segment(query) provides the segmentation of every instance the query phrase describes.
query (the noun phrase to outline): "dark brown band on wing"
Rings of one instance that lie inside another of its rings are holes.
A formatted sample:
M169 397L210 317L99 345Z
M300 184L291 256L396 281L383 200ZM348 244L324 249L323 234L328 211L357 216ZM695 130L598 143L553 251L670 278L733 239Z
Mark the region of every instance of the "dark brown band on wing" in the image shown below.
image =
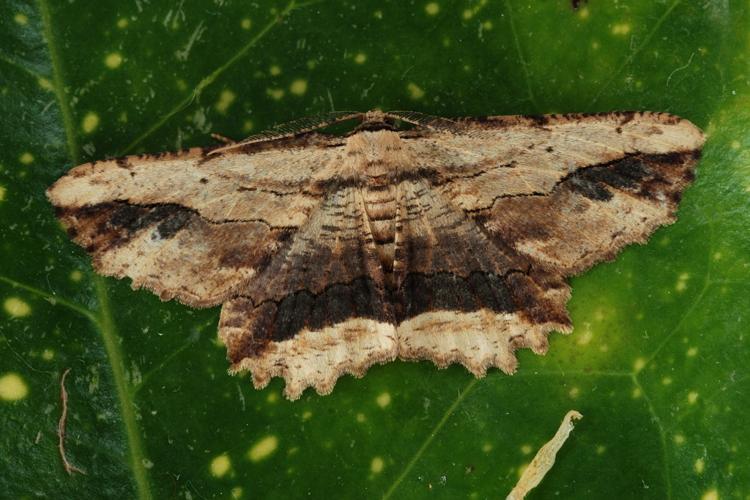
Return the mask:
M644 242L657 227L674 221L676 210L685 188L694 180L694 167L700 156L700 150L659 155L635 155L607 164L580 169L563 179L548 195L499 197L491 207L472 212L473 217L489 238L496 242L511 243L533 261L534 269L557 273L562 277L579 274L597 262L612 259L624 246L637 242Z
M430 311L448 311L471 312L482 309L496 313L519 313L533 323L556 322L562 324L570 323L564 304L547 298L545 287L566 287L564 283L552 280L541 285L523 272L515 271L502 276L489 273L475 272L465 278L444 271L433 275L409 274L399 289L394 291L382 290L370 278L360 278L351 282L331 285L317 295L304 290L291 294L280 301L268 301L255 306L249 298L237 298L226 304L221 327L240 328L249 333L228 347L230 360L235 363L246 357L256 356L272 342L279 342L293 338L304 329L315 331L355 318L373 319L379 322L397 324Z

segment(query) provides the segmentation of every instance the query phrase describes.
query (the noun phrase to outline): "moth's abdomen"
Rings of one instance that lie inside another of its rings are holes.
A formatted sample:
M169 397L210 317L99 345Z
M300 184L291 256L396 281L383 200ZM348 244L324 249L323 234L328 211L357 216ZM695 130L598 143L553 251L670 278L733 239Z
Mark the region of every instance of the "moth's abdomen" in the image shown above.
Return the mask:
M394 185L380 184L375 181L362 190L365 211L378 257L386 277L387 284L392 273L395 251L394 239L395 240L397 209L396 189Z

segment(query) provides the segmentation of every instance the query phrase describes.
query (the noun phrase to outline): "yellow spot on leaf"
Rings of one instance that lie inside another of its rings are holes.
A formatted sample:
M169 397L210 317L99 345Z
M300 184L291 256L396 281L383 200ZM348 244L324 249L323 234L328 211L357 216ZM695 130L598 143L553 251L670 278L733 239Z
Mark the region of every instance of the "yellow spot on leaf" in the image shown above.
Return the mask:
M387 407L391 402L391 397L389 393L388 392L384 392L377 396L376 401L377 405L383 408Z
M425 5L425 12L429 15L433 16L439 13L440 9L440 5L436 2L430 2Z
M243 492L243 491L242 487L233 487L231 491L231 495L233 499L238 499L242 498Z
M366 416L362 413L358 413L356 416L356 420L358 423L362 423L366 421Z
M302 420L305 421L309 420L313 415L311 411L307 410L305 410L302 415Z
M272 76L276 76L280 75L282 71L280 67L278 65L274 65L269 68L269 72Z
M523 455L529 455L533 450L532 446L528 444L523 444L520 449Z
M211 474L215 477L222 477L228 472L231 467L231 462L229 456L225 453L214 458L211 462L210 466L210 470Z
M689 273L684 272L686 273L681 273L678 277L678 279L675 285L675 290L678 292L683 292L687 287L687 282L690 276Z
M4 302L4 308L7 314L8 314L12 317L18 318L27 316L31 314L31 308L29 304L19 298L15 297L8 297Z
M54 88L52 82L46 78L43 77L39 77L37 81L38 85L43 89L47 91L51 91L55 89Z
M24 152L19 156L19 160L21 164L27 165L32 163L34 160L34 156L29 152Z
M674 443L678 445L684 444L686 439L683 434L676 434L673 438Z
M248 30L251 28L252 24L251 19L247 18L243 18L245 19L242 19L240 24L242 28L243 29Z
M734 140L730 143L730 147L735 150L739 150L741 148L741 144L740 141L736 140Z
M668 386L666 385L671 385L673 380L672 379L671 377L663 377L661 381L662 385Z
M601 455L605 453L606 449L607 448L603 445L598 445L596 448L596 453L599 455Z
M261 439L250 448L247 455L250 461L254 462L258 462L267 458L276 451L278 444L278 438L272 434Z
M588 19L590 15L590 10L586 7L581 7L578 13L578 17L581 19Z
M123 29L127 27L129 23L128 19L124 18L119 18L116 24L116 25L118 28Z
M254 123L252 122L253 121L248 119L243 122L243 131L246 132L250 132L254 127Z
M283 98L285 93L283 89L272 89L268 88L266 92L273 100L277 100L277 101Z
M691 391L688 395L687 399L689 404L694 404L696 403L699 396L699 394L697 392L693 391Z
M123 60L122 54L115 52L108 54L105 58L105 64L108 68L113 69L118 68L121 64Z
M25 398L28 393L28 387L22 378L17 373L8 373L0 377L0 399L7 401L16 401Z
M637 399L641 397L642 393L641 389L637 387L635 388L634 388L631 394L631 396L633 399Z
M569 395L572 399L576 399L578 396L580 392L579 388L578 387L574 387L569 390Z
M295 95L300 96L305 94L307 90L308 84L307 80L301 79L295 79L291 84L289 88L290 92Z
M492 29L494 26L492 22L493 21L487 20L481 24L483 30L487 31L492 30Z
M702 474L705 468L705 463L704 459L700 458L698 458L694 463L694 469L697 474Z
M693 357L697 354L698 350L696 347L692 347L688 349L686 353L687 357Z
M215 109L222 114L225 113L235 100L237 96L231 90L225 89L220 93L218 101L215 105Z
M5 200L5 196L7 191L5 187L0 185L0 202L4 201Z
M377 456L372 459L370 467L371 472L375 474L381 473L384 467L384 462L382 458Z
M272 393L269 393L266 399L267 403L272 404L278 402L279 398L278 393L274 392L270 392Z
M633 368L636 373L641 371L645 366L647 361L643 358L637 358L634 363Z
M51 349L44 349L41 355L42 359L46 361L50 361L54 358L55 352Z
M28 16L23 13L19 12L14 15L14 21L18 24L23 26L24 25L28 24Z
M83 273L79 270L72 270L69 276L69 279L74 282L79 282L81 281L83 277Z
M701 500L719 500L719 495L717 490L716 489L712 489L707 491L702 495Z
M364 52L360 52L355 55L353 61L357 64L364 64L367 60L367 56Z
M470 19L474 16L474 12L470 9L465 9L462 14L462 18L465 20L469 20Z
M407 86L407 90L411 99L417 100L422 98L425 94L424 90L414 83L408 83Z
M593 337L593 333L590 327L590 324L586 323L584 325L584 330L577 340L577 345L588 345L591 341Z
M616 35L624 36L629 34L632 28L630 24L624 23L619 23L613 25L611 29L611 34Z
M377 10L373 12L373 16L377 19L379 20L383 18L383 13L381 10Z
M84 133L89 134L93 132L98 126L100 121L99 117L96 113L92 112L88 112L84 117L82 123L82 129Z

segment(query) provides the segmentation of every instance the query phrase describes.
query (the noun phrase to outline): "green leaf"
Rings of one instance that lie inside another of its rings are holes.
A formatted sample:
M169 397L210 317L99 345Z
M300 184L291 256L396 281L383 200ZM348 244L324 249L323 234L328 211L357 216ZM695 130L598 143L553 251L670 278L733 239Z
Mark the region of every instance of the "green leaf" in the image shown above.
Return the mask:
M744 421L750 398L748 324L750 317L750 153L749 3L738 0L588 1L575 10L569 1L377 1L276 3L225 1L158 2L6 1L0 4L0 389L0 497L281 498L309 496L327 498L497 498L510 491L522 467L551 435L569 408L585 415L533 498L743 498L750 493L750 428ZM211 131L238 138L278 122L333 109L413 109L443 116L649 109L681 114L709 132L697 179L684 198L677 223L573 281L573 335L553 335L547 357L521 352L519 372L511 378L495 370L479 381L459 366L440 371L428 363L393 363L373 368L361 381L344 376L329 397L307 392L299 402L284 401L279 380L256 392L247 378L228 377L224 349L216 340L218 309L192 310L92 273L88 257L60 230L43 190L76 163L117 155L211 144ZM69 367L66 456L87 475L66 475L57 449L61 373Z

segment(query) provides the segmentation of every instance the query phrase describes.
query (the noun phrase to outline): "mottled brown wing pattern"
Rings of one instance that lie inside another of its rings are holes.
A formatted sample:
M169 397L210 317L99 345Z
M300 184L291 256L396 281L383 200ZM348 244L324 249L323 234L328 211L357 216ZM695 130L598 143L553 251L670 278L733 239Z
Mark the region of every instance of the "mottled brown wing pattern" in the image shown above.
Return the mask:
M297 399L307 386L328 394L342 372L361 376L370 365L397 358L433 360L440 367L459 361L479 377L494 365L511 374L517 365L514 350L523 346L544 354L549 331L571 331L566 305L570 292L566 279L600 261L610 259L626 244L645 241L657 227L674 221L681 194L691 179L704 137L689 121L667 114L629 113L446 120L408 113L371 113L335 116L333 120L357 118L363 123L346 137L331 137L311 131L277 133L212 150L194 150L174 155L132 157L78 166L49 189L48 195L72 237L92 254L95 268L103 274L132 277L134 287L146 286L165 299L176 298L195 307L224 303L219 328L234 371L251 371L256 387L265 386L273 375L286 379L285 395ZM393 118L417 125L408 131L393 131Z
M105 275L132 278L134 288L147 287L165 300L175 298L191 306L202 307L220 304L243 288L298 229L322 201L320 193L300 192L323 167L341 154L341 138L325 138L314 133L261 145L249 145L216 155L210 150L197 148L176 154L144 155L90 163L76 167L50 187L47 193L68 233L92 255L95 269Z
M368 222L363 195L358 188L349 187L331 192L320 208L282 251L278 252L267 266L257 275L252 286L224 304L218 331L227 348L233 371L250 370L256 387L264 387L272 376L282 376L286 379L285 395L296 399L305 388L312 385L321 393L329 393L342 372L361 376L372 363L391 361L398 355L393 308L388 298L374 238Z

